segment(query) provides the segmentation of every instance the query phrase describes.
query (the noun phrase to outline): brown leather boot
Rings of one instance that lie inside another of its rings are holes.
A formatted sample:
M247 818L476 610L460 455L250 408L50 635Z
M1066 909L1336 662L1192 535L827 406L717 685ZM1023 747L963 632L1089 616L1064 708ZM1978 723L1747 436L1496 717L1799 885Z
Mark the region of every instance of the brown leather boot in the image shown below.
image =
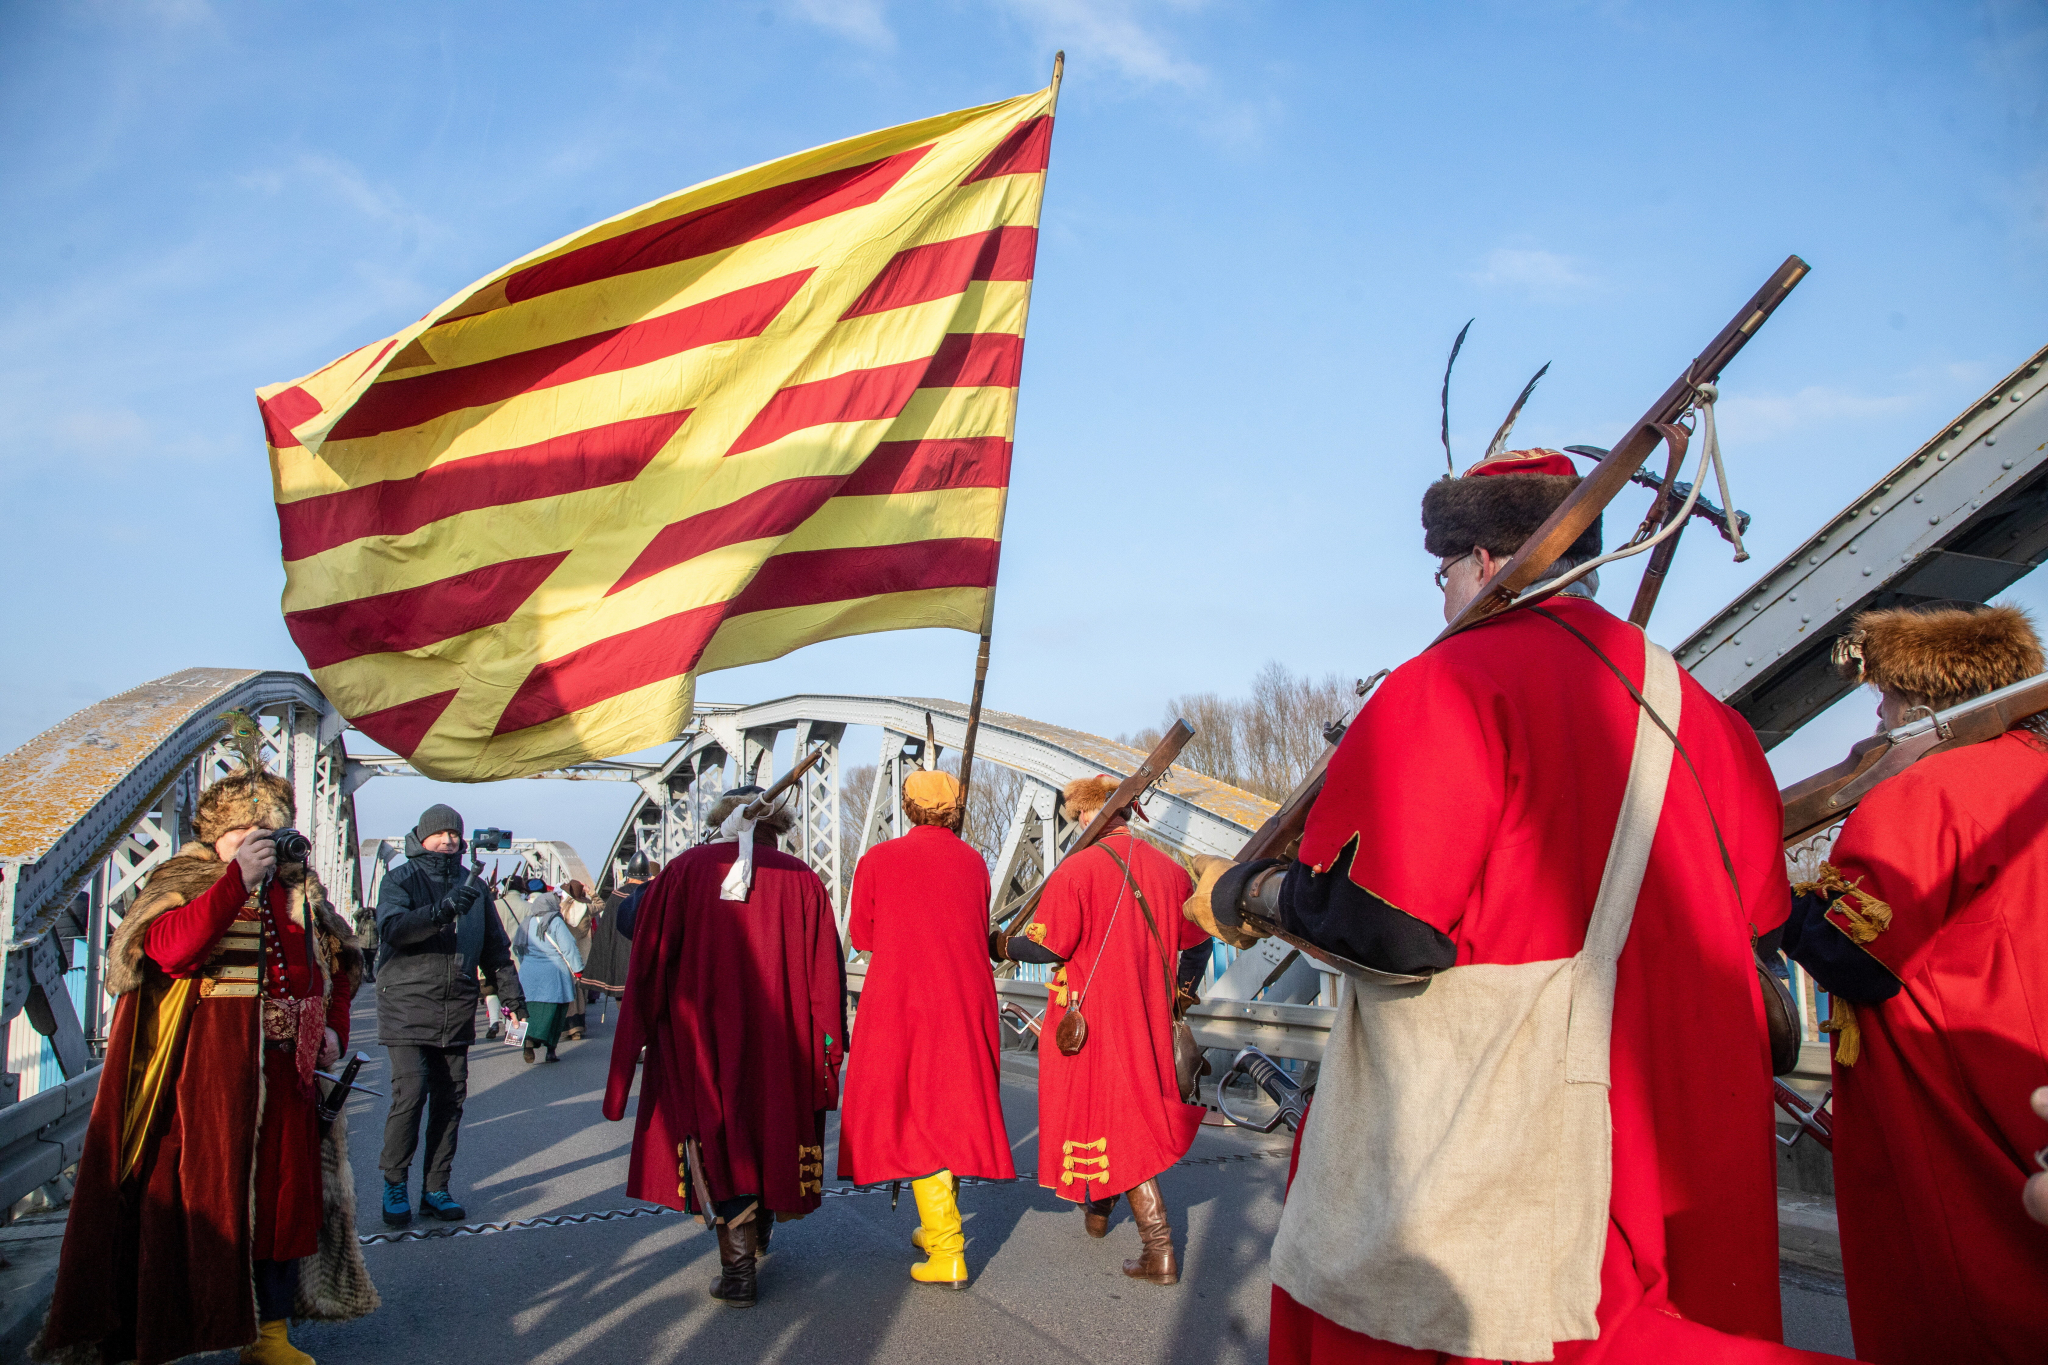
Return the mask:
M775 1225L775 1215L764 1207L757 1208L750 1223L755 1233L757 1262L770 1254L771 1241Z
M1163 1285L1172 1285L1178 1282L1178 1264L1172 1241L1172 1231L1162 1196L1155 1177L1127 1192L1132 1214L1141 1238L1142 1253L1138 1259L1125 1261L1124 1274Z
M1117 1196L1112 1195L1106 1198L1085 1200L1082 1205L1086 1230L1089 1236L1098 1239L1105 1237L1108 1229L1108 1222L1115 1205Z
M710 1296L734 1307L750 1307L755 1304L757 1295L756 1260L756 1229L751 1220L737 1225L719 1224L715 1226L721 1262L721 1275L710 1285Z

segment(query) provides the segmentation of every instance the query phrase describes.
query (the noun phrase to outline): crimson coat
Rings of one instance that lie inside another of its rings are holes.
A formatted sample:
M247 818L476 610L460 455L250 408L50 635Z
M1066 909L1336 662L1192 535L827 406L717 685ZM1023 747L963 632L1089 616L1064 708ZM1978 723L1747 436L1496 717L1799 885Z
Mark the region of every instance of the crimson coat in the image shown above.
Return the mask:
M301 1260L295 1315L346 1321L378 1306L356 1239L344 1119L321 1136L313 1099L301 1091L294 1055L265 1048L259 983L273 969L269 953L256 951L265 919L278 938L292 995L324 1002L324 1018L347 1046L349 1004L361 972L361 956L314 878L288 866L262 905L244 889L238 867L221 865L210 847L194 843L152 875L109 948L109 985L117 994L100 1087L95 1096L48 1321L34 1350L41 1358L100 1350L107 1359L139 1359L143 1365L249 1344L257 1336L254 1260ZM311 944L301 923L309 917L319 926ZM130 1115L143 1124L130 1144Z
M2020 1192L2048 1130L2028 1106L2033 1089L2048 1083L2048 745L2030 732L2013 731L1996 740L1932 756L1874 788L1847 821L1829 859L1846 880L1890 906L1891 924L1864 947L1901 985L1889 1000L1854 1005L1863 1043L1860 1061L1834 1067L1835 1181L1849 1309L1858 1358L1891 1365L1936 1361L2017 1362L2048 1358L2048 1230L2025 1216ZM1841 927L1838 906L1827 917Z
M1011 1180L1015 1173L1001 1105L999 1020L987 947L989 875L982 856L948 829L926 824L869 849L856 868L849 911L848 932L854 949L872 952L856 1019L857 1048L849 1056L839 1142L839 1177L863 1184L922 1178L948 1168L956 1176Z
M1619 961L1611 1040L1613 1177L1597 1341L1558 1344L1559 1362L1821 1359L1782 1348L1770 1066L1750 937L1784 922L1788 901L1775 782L1752 729L1682 672L1680 739L1700 780L1676 759L1631 930ZM1344 735L1305 831L1300 860L1322 873L1353 845L1352 882L1452 939L1458 965L1563 959L1581 951L1622 797L1639 716L1635 701L1597 657L1557 622L1518 610L1441 643L1393 672ZM1271 1339L1273 1362L1425 1362L1437 1355L1375 1340L1323 1319L1275 1287ZM1646 657L1642 633L1588 600L1555 598L1541 608L1586 633L1640 689ZM1722 866L1702 793L1710 795L1739 885L1739 901Z
M838 1068L846 1043L843 957L830 902L817 875L801 861L773 849L772 834L759 830L748 900L721 901L720 886L738 851L733 840L700 846L672 861L642 894L602 1111L608 1120L622 1119L641 1053L645 1050L628 1181L629 1196L680 1209L693 1207L677 1156L686 1137L700 1143L707 1183L714 1201L757 1195L768 1210L798 1216L818 1207L822 1190L824 1113L838 1105Z
M1173 858L1135 839L1120 822L1096 845L1062 861L1052 872L1027 936L1065 960L1054 980L1039 1049L1039 1182L1067 1200L1099 1199L1132 1189L1178 1161L1192 1144L1205 1110L1180 1100L1172 1047L1172 997L1168 981L1183 949L1201 945L1207 935L1179 913L1193 882ZM1073 1058L1062 1055L1053 1041L1066 1011L1078 1006L1088 1024L1087 1042ZM1156 937L1111 854L1126 861L1158 924Z

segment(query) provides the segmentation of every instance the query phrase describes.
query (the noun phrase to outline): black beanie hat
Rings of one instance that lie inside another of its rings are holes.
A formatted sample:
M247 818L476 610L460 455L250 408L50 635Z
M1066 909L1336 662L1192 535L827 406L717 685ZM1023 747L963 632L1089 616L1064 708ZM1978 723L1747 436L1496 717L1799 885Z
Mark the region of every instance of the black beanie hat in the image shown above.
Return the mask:
M416 839L423 842L437 832L452 831L460 836L464 828L463 816L447 804L434 804L423 812L413 832Z

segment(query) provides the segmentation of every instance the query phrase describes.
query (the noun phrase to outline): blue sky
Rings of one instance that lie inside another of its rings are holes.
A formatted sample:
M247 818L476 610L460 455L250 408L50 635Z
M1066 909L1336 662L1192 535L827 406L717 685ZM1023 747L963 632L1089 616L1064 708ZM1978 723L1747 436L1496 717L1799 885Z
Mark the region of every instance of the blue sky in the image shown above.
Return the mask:
M0 750L133 683L197 664L303 668L277 610L283 580L252 388L301 374L415 317L465 283L563 233L701 179L837 138L1042 86L1056 46L1069 58L1045 206L989 697L1000 708L1110 734L1152 723L1174 693L1241 690L1269 658L1311 673L1365 674L1409 656L1439 624L1415 514L1423 484L1441 471L1436 388L1450 337L1477 316L1453 389L1453 444L1474 459L1527 374L1553 361L1515 443L1610 443L1789 251L1815 271L1726 376L1720 428L1756 558L1735 567L1712 536L1689 537L1652 632L1672 644L2048 337L2048 7L2034 3L1289 5L1188 0L789 0L711 5L359 4L342 7L131 1L0 7L0 502L0 622L13 664L0 679ZM741 701L816 690L965 696L973 639L924 631L837 642L704 680L700 696ZM598 853L621 815L616 788L529 784L461 797L473 824L520 818ZM436 794L425 782L380 781L362 792L365 832L394 828ZM1860 702L1779 752L1802 771L1829 760L1864 725ZM1633 571L1602 595L1626 603Z

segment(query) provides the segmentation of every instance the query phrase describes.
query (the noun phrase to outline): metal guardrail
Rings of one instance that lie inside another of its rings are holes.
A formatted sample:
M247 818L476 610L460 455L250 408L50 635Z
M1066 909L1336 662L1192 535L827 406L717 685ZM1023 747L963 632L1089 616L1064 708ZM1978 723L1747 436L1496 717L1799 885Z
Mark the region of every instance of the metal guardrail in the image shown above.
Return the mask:
M97 1064L74 1078L0 1110L0 1208L6 1208L51 1182L78 1162L103 1068Z

